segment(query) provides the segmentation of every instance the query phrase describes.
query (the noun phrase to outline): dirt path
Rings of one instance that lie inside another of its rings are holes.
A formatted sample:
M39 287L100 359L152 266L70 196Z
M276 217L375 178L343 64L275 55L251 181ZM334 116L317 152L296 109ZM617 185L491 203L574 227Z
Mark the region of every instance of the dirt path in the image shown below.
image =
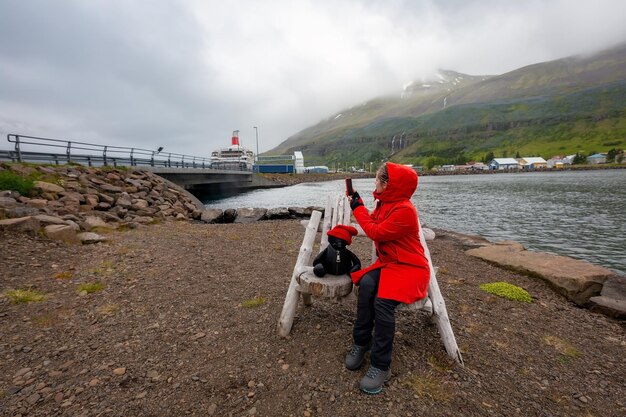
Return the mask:
M354 373L343 368L343 357L350 344L355 305L317 299L311 308L300 307L289 339L276 336L276 324L305 229L296 221L269 221L252 224L197 224L169 222L135 230L109 234L111 243L92 246L68 246L36 237L3 234L0 238L0 293L30 286L48 293L47 301L16 305L0 295L0 415L137 416L437 416L626 416L626 338L623 325L569 304L540 281L500 269L465 255L459 242L450 237L442 237L429 244L435 264L440 267L439 279L466 367L457 366L447 358L436 329L427 318L408 313L399 313L392 369L395 377L380 396L367 396L358 392L356 382L366 369ZM522 304L489 295L477 288L480 283L504 280L526 288L534 298L533 304ZM351 247L367 263L371 245L360 237ZM85 295L77 292L80 283L104 283L104 290Z

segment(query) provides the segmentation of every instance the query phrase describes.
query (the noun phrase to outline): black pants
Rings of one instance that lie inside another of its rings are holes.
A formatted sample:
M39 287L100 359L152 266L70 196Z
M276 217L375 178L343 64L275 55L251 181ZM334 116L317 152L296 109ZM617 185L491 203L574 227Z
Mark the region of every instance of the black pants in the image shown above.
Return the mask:
M359 283L359 290L356 319L353 330L354 343L360 346L369 345L372 341L372 329L374 334L371 352L371 365L382 370L388 370L391 363L392 350L395 331L395 309L401 303L395 300L379 298L377 294L380 277L380 268L369 272L363 276Z

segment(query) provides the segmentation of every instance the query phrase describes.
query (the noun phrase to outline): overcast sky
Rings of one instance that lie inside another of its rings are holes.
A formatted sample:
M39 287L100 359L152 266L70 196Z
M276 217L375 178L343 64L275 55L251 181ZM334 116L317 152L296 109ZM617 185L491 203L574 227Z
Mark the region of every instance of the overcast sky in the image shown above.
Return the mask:
M0 0L0 148L9 149L6 134L13 133L153 149L163 145L166 151L206 156L215 148L229 144L232 131L238 129L244 145L255 149L254 126L258 126L260 152L266 151L301 130L346 108L386 93L400 94L404 84L431 75L438 67L470 74L499 74L534 63L595 51L626 41L626 0L532 0L518 1L474 0L383 0L379 1L351 0L238 0Z

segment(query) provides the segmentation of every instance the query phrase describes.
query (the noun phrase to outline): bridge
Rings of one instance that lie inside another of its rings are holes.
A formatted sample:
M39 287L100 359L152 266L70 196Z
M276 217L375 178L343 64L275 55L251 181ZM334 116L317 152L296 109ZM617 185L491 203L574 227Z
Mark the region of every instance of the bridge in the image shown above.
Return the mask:
M251 171L232 169L212 169L210 158L166 152L161 147L155 150L138 148L103 145L81 142L12 134L6 136L8 142L14 144L12 150L0 150L0 161L22 162L40 164L78 164L93 167L135 167L152 172L186 189L200 199L220 197L254 189L279 187L280 186L255 174Z

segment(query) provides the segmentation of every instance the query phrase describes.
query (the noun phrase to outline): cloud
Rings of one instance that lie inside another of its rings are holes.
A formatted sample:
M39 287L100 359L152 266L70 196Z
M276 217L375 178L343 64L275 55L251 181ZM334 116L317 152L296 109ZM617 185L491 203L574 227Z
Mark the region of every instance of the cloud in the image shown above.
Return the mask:
M626 2L605 0L583 2L530 0L526 2L476 1L358 1L354 0L280 1L126 1L118 0L70 1L5 0L0 3L0 134L15 133L148 148L162 146L173 152L207 156L215 148L229 143L230 132L239 129L243 143L252 146L255 126L259 126L260 151L270 149L298 131L343 109L383 94L398 94L403 84L443 68L474 74L498 74L534 63L597 50L626 40L626 27L622 21L626 11ZM8 143L0 141L0 147L9 148Z

